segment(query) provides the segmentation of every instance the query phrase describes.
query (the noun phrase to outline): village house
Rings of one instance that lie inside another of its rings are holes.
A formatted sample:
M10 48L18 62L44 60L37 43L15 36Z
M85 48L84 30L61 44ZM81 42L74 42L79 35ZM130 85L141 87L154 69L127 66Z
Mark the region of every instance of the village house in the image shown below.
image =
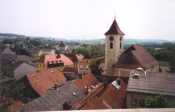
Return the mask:
M70 109L69 104L70 103L74 102L83 98L88 94L88 90L90 92L89 88L95 87L99 82L96 79L92 74L86 74L81 77L81 79L69 81L65 83L62 85L58 86L54 86L48 90L48 92L44 95L28 103L21 108L20 111L42 111L61 110L65 110ZM41 88L40 90L42 90Z
M49 89L55 86L56 87L61 85L65 83L66 83L66 78L64 77L64 73L61 71L56 70L58 69L47 69L49 70L45 70L39 71L37 70L33 72L29 72L27 75L23 72L21 71L20 73L19 71L17 72L21 74L17 74L17 80L15 82L16 85L13 85L14 89L14 90L12 91L17 90L15 91L19 93L14 97L16 98L24 103L30 102L30 101L46 94ZM26 67L26 65L22 65L19 69ZM24 71L27 72L29 71ZM27 66L28 67L28 64ZM32 69L33 71L33 68Z
M108 84L100 83L94 87L94 89L89 90L89 94L85 97L82 99L78 101L73 103L72 105L72 109L79 110L96 109L111 109L124 108L125 106L126 87L125 83L122 80L121 79L119 83L118 80L116 80L111 83Z
M167 73L162 73L148 72L144 73L144 72L139 73L135 72L136 73L131 74L129 80L127 88L127 108L131 108L142 107L144 102L147 97L153 97L154 99L154 96L162 96L165 101L167 101L165 107L174 107L175 95L175 89L174 85L175 81L175 74ZM163 102L162 100L161 102Z
M45 69L57 67L66 67L64 66L74 67L74 63L70 58L63 54L52 54L48 55L45 55L44 60L44 67Z
M89 72L89 66L90 60L88 59L84 59L86 58L82 59L83 60L79 61L78 68L78 73L81 74Z
M64 77L64 73L60 71L59 71L56 69L47 69L49 70L44 70L37 72L37 71L33 73L27 75L27 78L30 85L35 92L40 96L41 96L47 93L48 89L54 86L59 86L65 83L66 83L66 78Z
M125 83L121 80L117 79L109 84L107 82L106 84L98 82L96 78L92 75L94 74L89 73L89 74L82 75L81 79L80 79L69 81L63 85L55 87L49 89L48 93L43 96L42 96L23 106L20 110L21 111L46 111L65 110L75 110L84 109L82 110L91 109L106 109L123 108L125 105L126 87Z

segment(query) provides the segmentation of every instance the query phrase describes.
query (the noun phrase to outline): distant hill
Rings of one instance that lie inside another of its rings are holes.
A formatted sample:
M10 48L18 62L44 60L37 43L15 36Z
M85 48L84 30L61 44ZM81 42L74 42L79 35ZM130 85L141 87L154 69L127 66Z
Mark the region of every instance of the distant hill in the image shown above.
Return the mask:
M22 37L27 37L24 35L22 35L10 33L0 33L0 38L6 38L7 37L11 38Z
M124 44L126 45L139 44L143 45L154 44L160 44L168 42L171 42L166 40L152 39L124 39ZM79 43L86 44L104 44L105 40L103 39L98 39L96 40L86 40L82 41L84 40L78 42L81 42Z
M29 36L17 34L9 33L0 33L0 39L4 39L5 37L5 39L9 38L7 39L20 38L28 38L26 37L34 38L43 39L41 40L45 39L43 40L62 41L67 42L71 43L70 42L74 43L77 42L81 44L104 44L104 39L94 39L84 40L81 38L80 40L72 39L73 40L69 39L62 38L50 37L39 37ZM125 45L140 44L144 45L155 44L159 44L168 42L172 42L167 40L153 39L125 39L124 42Z

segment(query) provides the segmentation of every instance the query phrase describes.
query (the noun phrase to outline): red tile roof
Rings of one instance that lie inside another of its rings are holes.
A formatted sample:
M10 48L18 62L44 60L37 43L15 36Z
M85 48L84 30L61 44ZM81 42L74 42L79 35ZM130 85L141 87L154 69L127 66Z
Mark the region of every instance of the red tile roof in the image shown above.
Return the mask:
M120 29L115 19L114 20L108 31L104 34L106 35L115 34L125 35L124 34Z
M142 46L140 45L133 45L127 49L120 57L119 60L115 66L117 67L132 68L142 67L146 69L159 64L157 60Z
M60 85L66 82L66 78L64 76L63 72L61 72L55 69L51 69L49 70L45 70L38 72L36 72L30 75L31 74L27 75L27 77L31 86L38 94L42 96L43 95L47 92L47 90L55 85L55 84Z
M82 99L74 104L73 103L73 108L78 109L101 109L118 108L123 108L125 103L126 89L126 84L121 79L121 88L119 90L114 86L111 84L110 84L106 86L102 84L98 84L98 85L91 93L90 92L86 98Z
M102 99L109 105L113 108L122 108L124 105L124 101L126 94L126 86L124 82L122 80L121 83L121 87L118 91L111 83L100 97Z
M64 65L73 65L73 61L69 58L63 54L58 55L56 54L49 54L51 55L46 55L45 58L44 62L46 66L48 62L60 62L60 61L64 63Z
M84 75L83 74L82 79L79 79L75 80L75 83L78 88L85 92L87 91L87 87L90 87L92 85L97 85L95 84L99 83L95 76L91 73L89 73Z

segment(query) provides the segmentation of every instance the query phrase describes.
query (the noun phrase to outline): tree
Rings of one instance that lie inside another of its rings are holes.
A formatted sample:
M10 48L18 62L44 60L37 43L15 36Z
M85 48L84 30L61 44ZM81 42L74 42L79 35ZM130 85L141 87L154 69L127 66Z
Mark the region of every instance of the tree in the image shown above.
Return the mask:
M167 103L165 98L164 97L159 95L160 96L149 96L144 99L144 102L143 107L150 108L165 108L166 107L166 103Z

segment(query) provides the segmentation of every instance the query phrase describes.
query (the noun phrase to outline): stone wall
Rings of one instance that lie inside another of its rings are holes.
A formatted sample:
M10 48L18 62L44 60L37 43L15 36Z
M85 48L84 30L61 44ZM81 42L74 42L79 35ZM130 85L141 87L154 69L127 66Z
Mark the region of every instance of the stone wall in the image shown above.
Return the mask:
M106 42L105 45L105 69L106 69L108 74L111 75L112 70L112 66L117 62L119 57L123 50L123 40L120 40L121 36L120 38L120 35L107 35L105 41ZM111 50L110 45L111 42L109 38L111 37L112 36L114 40L112 41L113 45L113 47ZM121 46L120 44L121 41Z

